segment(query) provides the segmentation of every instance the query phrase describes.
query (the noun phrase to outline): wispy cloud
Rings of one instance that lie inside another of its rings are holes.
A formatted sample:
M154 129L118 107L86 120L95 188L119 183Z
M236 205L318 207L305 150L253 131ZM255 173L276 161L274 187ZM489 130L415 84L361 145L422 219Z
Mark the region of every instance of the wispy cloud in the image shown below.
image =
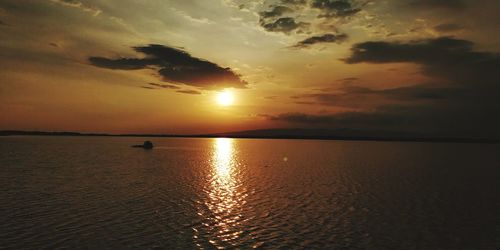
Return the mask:
M78 0L49 0L52 1L52 2L71 7L78 8L82 10L90 13L95 16L96 16L102 13L102 10L97 7L83 2Z
M341 43L347 39L349 37L345 34L322 34L324 35L319 35L310 37L298 42L298 43L291 47L294 48L306 48L312 46L316 44L329 43Z
M201 94L201 92L194 90L179 90L175 92L186 94L199 95Z

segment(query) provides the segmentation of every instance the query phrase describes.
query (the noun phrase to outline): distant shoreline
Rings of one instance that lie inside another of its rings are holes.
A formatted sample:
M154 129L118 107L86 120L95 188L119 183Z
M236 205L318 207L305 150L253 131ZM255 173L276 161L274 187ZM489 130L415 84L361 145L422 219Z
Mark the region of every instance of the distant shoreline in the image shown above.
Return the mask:
M145 137L168 138L219 138L223 137L243 139L291 139L314 140L329 140L352 141L381 141L420 142L443 143L475 143L496 144L500 144L500 139L476 138L463 138L441 137L394 137L372 136L345 136L327 135L328 136L313 135L245 135L244 132L226 133L204 134L189 134L185 135L173 134L118 134L96 133L64 132L29 131L24 131L6 130L4 131L0 131L0 136L80 136L117 137Z

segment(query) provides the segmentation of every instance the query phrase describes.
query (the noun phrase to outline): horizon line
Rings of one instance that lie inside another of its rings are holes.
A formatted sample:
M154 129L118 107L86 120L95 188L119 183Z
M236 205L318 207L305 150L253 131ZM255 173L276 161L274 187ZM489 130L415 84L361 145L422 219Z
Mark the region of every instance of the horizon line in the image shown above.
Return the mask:
M251 131L270 130L272 129L260 129L258 130L252 130L218 133L196 134L176 134L122 133L118 134L110 133L94 133L67 131L48 131L26 130L0 130L0 137L5 136L87 136L110 137L135 137L180 138L224 138L247 139L279 139L302 140L327 140L350 141L371 141L404 142L419 142L442 143L475 143L496 144L500 144L500 139L494 138L477 138L455 137L423 136L377 136L375 135L371 136L361 135L357 136L329 135L293 135L289 134L277 135L253 135L237 134ZM292 129L303 129L301 128L289 128Z

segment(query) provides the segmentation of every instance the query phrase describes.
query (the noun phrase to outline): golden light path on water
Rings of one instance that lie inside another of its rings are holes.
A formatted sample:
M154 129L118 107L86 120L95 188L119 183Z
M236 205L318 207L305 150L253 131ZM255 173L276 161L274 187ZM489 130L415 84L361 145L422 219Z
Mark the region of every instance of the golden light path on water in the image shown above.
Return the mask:
M234 144L234 140L229 138L216 138L213 142L213 150L210 163L211 168L209 182L206 188L208 196L204 204L208 210L198 214L204 217L205 221L203 229L207 231L205 236L212 245L217 247L230 246L235 243L242 232L241 228L242 217L241 213L242 207L245 203L246 192L241 189L239 178L239 165Z

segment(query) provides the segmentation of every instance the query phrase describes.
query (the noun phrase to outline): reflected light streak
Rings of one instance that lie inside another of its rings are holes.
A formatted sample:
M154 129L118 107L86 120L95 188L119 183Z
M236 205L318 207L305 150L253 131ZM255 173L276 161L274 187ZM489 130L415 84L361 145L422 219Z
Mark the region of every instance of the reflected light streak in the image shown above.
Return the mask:
M210 211L210 217L208 218L211 222L211 227L209 230L217 237L209 242L216 246L221 247L228 244L231 245L237 240L242 232L240 225L241 221L241 210L246 194L238 191L239 185L238 177L239 171L234 146L234 140L229 138L215 138L212 159L212 176L209 188L210 189L208 194L209 198L206 202L206 205Z
M193 227L194 234L193 237L199 248L215 247L216 248L232 248L238 245L244 231L244 226L245 220L242 215L243 207L246 202L247 192L241 182L241 174L237 151L235 147L235 140L228 138L217 138L212 140L212 153L209 160L209 169L207 181L204 187L204 191L206 195L200 202L198 208L198 214L202 219L201 227L197 228Z
M233 150L232 139L228 138L215 138L214 162L215 174L219 182L225 182L225 184L229 184L231 181L231 175L233 164Z

